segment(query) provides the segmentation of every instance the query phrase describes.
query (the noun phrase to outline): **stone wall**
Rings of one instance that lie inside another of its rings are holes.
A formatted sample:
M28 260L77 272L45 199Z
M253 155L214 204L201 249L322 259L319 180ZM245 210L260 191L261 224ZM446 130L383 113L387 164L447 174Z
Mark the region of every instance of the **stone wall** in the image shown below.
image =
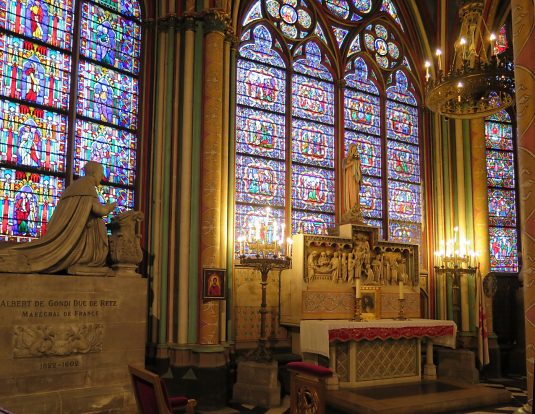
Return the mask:
M0 274L0 378L0 407L10 410L17 414L116 413L133 413L136 409L128 372L128 364L144 364L146 333L146 279L139 277L80 277L76 276Z

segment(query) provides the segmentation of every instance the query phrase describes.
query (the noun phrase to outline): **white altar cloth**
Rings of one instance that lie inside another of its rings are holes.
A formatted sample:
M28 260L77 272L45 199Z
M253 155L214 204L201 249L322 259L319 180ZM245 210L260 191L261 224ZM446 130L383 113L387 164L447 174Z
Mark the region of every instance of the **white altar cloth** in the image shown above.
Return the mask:
M412 338L420 338L424 337L431 338L434 344L455 348L456 334L457 328L455 322L446 320L416 319L401 321L390 319L379 319L375 320L358 322L349 320L302 320L300 324L300 342L301 352L320 354L329 358L329 343L339 340L345 341L350 340L362 340Z

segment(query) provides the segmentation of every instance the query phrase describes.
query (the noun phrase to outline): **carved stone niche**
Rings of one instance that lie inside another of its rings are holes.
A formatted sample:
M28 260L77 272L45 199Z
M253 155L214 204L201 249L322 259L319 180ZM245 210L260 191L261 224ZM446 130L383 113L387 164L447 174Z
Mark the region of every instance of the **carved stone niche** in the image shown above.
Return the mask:
M325 236L299 234L293 236L293 268L285 271L281 274L281 323L289 325L297 325L303 319L345 319L353 317L356 279L360 279L361 288L374 290L387 299L391 296L397 300L399 292L398 286L401 281L411 301L415 301L418 307L420 302L415 300L418 294L418 245L378 240L379 228L361 224L345 224L338 227L336 234ZM377 318L382 315L378 311ZM416 308L414 314L419 312Z
M140 224L143 219L143 215L140 211L129 210L121 213L115 217L113 217L108 225L112 233L109 239L110 252L109 253L113 269L117 275L136 276L140 274L135 271L143 258L143 254L140 243L141 237L141 231Z

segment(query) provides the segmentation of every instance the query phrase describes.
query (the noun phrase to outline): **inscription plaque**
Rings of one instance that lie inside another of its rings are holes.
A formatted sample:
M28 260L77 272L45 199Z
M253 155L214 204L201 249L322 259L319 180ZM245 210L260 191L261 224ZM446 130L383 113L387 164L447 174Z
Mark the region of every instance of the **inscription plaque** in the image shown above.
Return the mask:
M76 276L0 274L0 384L0 406L13 412L29 412L33 414L68 413L131 413L136 411L128 371L128 364L144 364L146 325L146 279L129 277L88 277Z

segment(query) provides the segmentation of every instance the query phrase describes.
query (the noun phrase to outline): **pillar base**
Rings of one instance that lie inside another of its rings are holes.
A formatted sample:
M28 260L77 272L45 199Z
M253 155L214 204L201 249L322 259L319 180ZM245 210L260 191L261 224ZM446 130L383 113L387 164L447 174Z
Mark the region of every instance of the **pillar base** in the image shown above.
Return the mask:
M238 364L238 370L237 381L233 389L233 400L240 403L244 403L267 408L280 406L280 384L277 379L278 371L277 362L265 363L250 361L240 361Z

